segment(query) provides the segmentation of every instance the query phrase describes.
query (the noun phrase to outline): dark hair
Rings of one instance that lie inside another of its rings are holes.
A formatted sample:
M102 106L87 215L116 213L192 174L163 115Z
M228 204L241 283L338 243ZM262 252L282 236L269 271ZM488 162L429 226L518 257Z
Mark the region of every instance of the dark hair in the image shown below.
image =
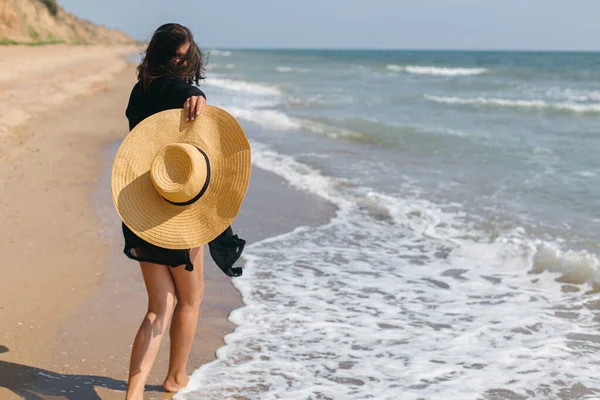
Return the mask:
M182 78L189 83L194 83L199 84L200 80L205 79L204 72L204 56L195 41L191 32L187 27L174 23L169 23L161 26L155 31L144 54L141 62L137 69L138 73L138 78L144 90L148 91L153 81L159 78L167 76L177 76ZM179 48L188 43L190 44L189 50L178 62L174 62Z

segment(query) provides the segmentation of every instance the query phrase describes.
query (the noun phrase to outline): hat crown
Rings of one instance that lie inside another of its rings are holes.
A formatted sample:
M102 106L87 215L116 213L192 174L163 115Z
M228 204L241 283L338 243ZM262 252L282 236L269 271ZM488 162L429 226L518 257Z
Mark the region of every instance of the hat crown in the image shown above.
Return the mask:
M150 177L154 187L160 196L171 203L180 204L189 202L196 198L202 191L208 178L208 169L207 160L199 149L195 145L184 143L177 143L164 146L157 152L153 159L150 170Z

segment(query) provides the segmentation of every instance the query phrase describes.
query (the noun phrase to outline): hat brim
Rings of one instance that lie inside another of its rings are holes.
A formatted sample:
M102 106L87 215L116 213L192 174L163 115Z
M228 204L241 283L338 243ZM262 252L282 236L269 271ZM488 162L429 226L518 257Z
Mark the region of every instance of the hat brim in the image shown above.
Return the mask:
M242 128L232 115L217 107L206 105L195 121L186 122L183 109L166 110L152 115L141 122L125 137L116 154L113 165L111 180L113 202L118 214L125 225L141 238L154 245L171 249L189 249L199 247L211 241L231 225L238 213L246 193L251 175L251 153L250 146ZM202 197L192 204L185 206L172 205L162 198L155 189L150 178L150 167L155 154L164 146L171 143L190 143L202 149L208 156L211 167L210 183Z

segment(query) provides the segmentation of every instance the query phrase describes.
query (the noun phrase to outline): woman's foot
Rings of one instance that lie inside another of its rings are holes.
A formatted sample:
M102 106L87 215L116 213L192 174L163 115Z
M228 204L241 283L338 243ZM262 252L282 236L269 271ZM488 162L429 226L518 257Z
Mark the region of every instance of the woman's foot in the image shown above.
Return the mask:
M168 392L175 393L187 386L190 378L186 375L176 377L167 377L162 385L164 389Z

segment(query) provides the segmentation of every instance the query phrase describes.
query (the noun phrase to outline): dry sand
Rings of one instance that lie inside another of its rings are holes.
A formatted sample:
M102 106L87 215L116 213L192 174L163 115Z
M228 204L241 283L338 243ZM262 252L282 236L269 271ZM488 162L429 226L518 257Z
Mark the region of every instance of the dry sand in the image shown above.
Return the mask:
M123 70L127 64L125 58L120 56L138 52L138 48L131 46L115 47L55 45L57 46L0 46L0 102L2 106L0 117L0 137L3 141L9 129L19 126L33 116L38 115L74 96L105 89L106 83L117 73Z
M146 295L138 266L123 255L119 221L112 207L109 189L110 166L120 140L128 131L124 113L130 90L135 81L134 67L126 63L123 56L138 49L119 48L50 46L46 47L0 47L0 97L3 106L0 118L0 268L0 399L123 399L124 395L130 346L146 308ZM298 225L323 223L333 212L332 206L289 188L277 176L254 169L248 194L234 228L249 243L291 230ZM213 264L206 250L205 271L206 289L197 333L189 364L189 373L215 357L215 350L223 344L223 336L234 327L226 320L231 310L242 305L239 294L225 275ZM168 340L166 336L147 386L146 399L171 397L159 388L167 368Z
M62 364L59 369L49 363L57 346L56 333L61 321L101 283L106 270L107 243L99 238L98 222L93 213L89 195L97 181L100 164L99 150L106 141L123 136L128 130L123 112L129 89L134 81L133 68L126 63L124 56L135 48L75 47L60 46L44 47L0 47L0 100L3 104L0 119L0 222L0 247L2 275L0 283L0 356L0 399L12 398L6 388L17 388L32 376L24 376L18 365L32 366L57 372L65 372L69 369Z

